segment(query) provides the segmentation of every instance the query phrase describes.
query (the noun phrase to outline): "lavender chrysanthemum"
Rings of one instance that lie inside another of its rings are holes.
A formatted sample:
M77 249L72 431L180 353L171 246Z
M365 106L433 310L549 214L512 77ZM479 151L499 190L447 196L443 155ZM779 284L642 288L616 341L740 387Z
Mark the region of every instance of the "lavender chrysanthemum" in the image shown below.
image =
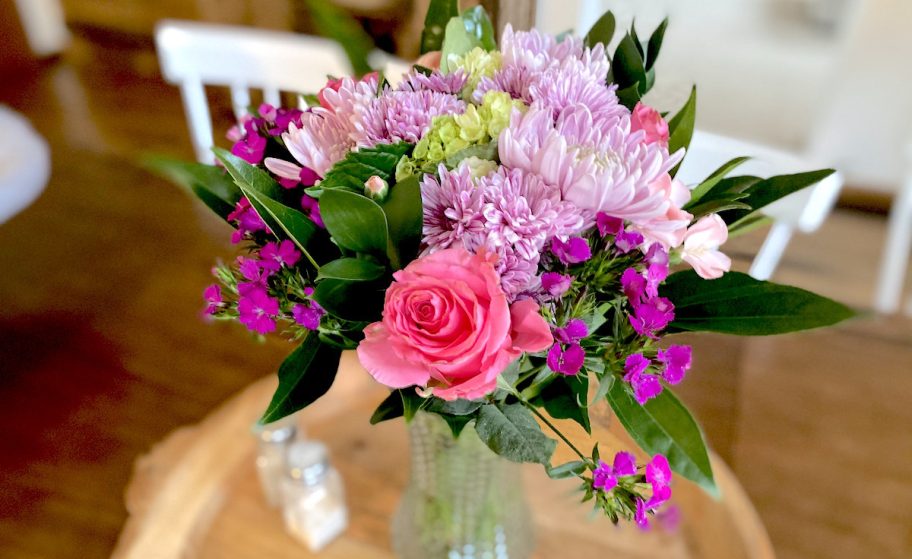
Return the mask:
M641 132L631 133L628 114L618 118L614 126L606 127L597 121L587 106L576 104L564 109L555 122L551 109L532 108L523 115L515 113L511 124L499 137L499 154L503 165L538 175L547 183L560 189L564 199L587 211L590 218L598 211L636 223L644 223L667 213L670 203L666 191L652 186L682 158L683 151L670 156L666 149L657 143L647 144Z
M505 292L512 297L536 288L538 282L537 271L541 253L550 238L565 237L580 231L584 220L573 204L561 200L561 195L558 189L545 183L539 177L516 170L500 169L476 180L472 178L469 167L464 165L452 171L440 168L440 179L427 175L421 184L424 209L424 242L428 253L458 245L476 253L480 248L498 255L497 267Z
M419 91L386 91L380 96L372 99L370 103L355 108L354 132L353 136L358 147L370 147L380 143L391 143L402 141L417 143L429 129L433 118L440 115L461 114L465 108L465 103L453 95L426 90Z
M534 29L530 31L513 31L512 26L508 24L504 29L500 43L503 65L524 67L534 71L540 71L554 64L559 63L568 58L578 58L582 56L584 50L582 41L579 37L569 36L559 42L553 36L542 33Z
M398 90L403 91L420 91L424 90L455 95L459 95L467 82L468 76L460 68L456 71L448 74L444 74L437 70L428 75L418 71L414 70L405 75L402 82L398 85Z
M584 66L579 60L570 59L558 66L550 68L542 73L529 87L530 96L534 101L533 106L552 109L555 120L561 112L575 105L584 105L590 112L595 125L603 130L617 126L622 117L629 114L628 109L620 104L615 92L616 86L607 86L604 81L594 79L586 73Z
M521 100L529 105L533 98L530 88L536 81L534 72L524 67L518 66L509 66L497 70L492 77L483 76L472 95L473 100L477 103L481 103L487 91L502 91L510 94L511 98Z

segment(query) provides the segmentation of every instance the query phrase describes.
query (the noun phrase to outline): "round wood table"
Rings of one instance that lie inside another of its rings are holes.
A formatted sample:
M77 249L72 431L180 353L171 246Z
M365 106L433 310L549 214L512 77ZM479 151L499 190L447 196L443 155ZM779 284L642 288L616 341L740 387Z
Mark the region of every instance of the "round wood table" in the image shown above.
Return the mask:
M199 424L179 429L138 460L125 500L130 515L112 557L123 559L250 559L273 559L319 557L330 559L395 559L390 547L389 522L408 477L408 454L406 430L401 418L372 427L368 422L371 412L387 393L359 369L352 355L345 355L337 380L329 394L299 415L306 437L322 440L329 446L333 461L345 479L351 521L347 532L316 556L284 532L280 512L267 506L259 486L254 464L255 441L249 429L266 405L276 382L273 378L264 379L248 387ZM686 480L675 478L673 501L679 512L680 524L673 532L657 526L645 533L632 525L614 526L602 517L591 518L590 505L579 505L574 480L549 480L540 466L526 465L524 480L536 524L537 558L641 558L772 559L774 555L767 535L749 500L729 469L715 456L712 463L724 498L716 501ZM633 446L606 415L594 417L593 437L597 437L604 452ZM580 431L581 445L588 438Z

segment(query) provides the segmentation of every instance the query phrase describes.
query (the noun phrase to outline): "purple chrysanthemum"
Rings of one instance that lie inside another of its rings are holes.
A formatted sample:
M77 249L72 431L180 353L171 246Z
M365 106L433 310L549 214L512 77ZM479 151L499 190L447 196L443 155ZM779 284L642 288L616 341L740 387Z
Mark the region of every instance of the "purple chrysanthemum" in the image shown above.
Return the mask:
M571 235L582 227L583 221L575 207L561 200L558 190L543 183L539 178L517 170L509 171L503 168L474 180L468 167L464 165L452 171L440 168L440 179L429 175L424 178L421 186L424 209L424 242L429 253L459 244L471 252L483 249L498 255L497 267L505 291L512 297L538 288L538 265L541 253L550 238Z
M413 91L386 91L380 96L372 99L370 103L356 107L353 138L359 147L370 147L380 143L391 143L402 141L417 143L429 129L433 118L440 115L461 114L465 109L465 104L454 95L427 90Z
M397 89L401 91L420 91L424 90L446 94L459 95L466 84L468 80L467 74L459 69L454 72L445 74L437 70L428 75L416 70L410 72L404 76Z

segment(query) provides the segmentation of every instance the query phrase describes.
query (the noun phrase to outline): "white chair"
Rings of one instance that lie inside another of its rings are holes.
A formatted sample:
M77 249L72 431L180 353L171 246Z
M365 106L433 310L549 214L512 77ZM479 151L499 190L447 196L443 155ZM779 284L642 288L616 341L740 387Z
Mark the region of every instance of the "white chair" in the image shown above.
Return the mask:
M812 170L824 166L815 161L776 149L697 130L694 134L689 151L677 176L686 184L694 186L727 161L739 156L748 156L752 158L733 171L731 175L753 175L763 177L780 174L788 174ZM754 259L749 274L758 279L769 279L774 272L794 231L811 233L819 229L834 205L843 183L843 177L837 172L817 184L782 199L762 209L762 213L773 219L773 224L760 250Z
M910 250L912 250L912 143L907 148L907 174L904 185L895 198L891 207L887 236L882 258L875 302L876 310L883 313L896 313L900 307L904 281L909 261ZM910 298L905 309L906 314L912 315L912 298Z
M155 40L164 79L180 87L192 142L198 161L205 163L214 163L212 126L205 89L207 85L229 87L235 115L239 120L248 110L251 89L262 89L264 101L275 106L280 105L282 90L296 94L316 92L325 85L328 76L344 76L352 73L350 64L339 44L329 39L244 27L166 20L156 25ZM395 59L377 51L371 61L401 70L403 66Z

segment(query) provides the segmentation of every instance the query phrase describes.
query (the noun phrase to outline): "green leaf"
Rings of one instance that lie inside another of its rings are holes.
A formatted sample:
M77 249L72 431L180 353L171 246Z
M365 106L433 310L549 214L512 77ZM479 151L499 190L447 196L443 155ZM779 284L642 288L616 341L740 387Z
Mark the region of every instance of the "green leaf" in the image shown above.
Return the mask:
M141 163L147 169L170 181L198 198L218 215L224 219L232 212L241 195L240 191L232 178L225 170L215 166L183 161L156 155L149 155L142 158Z
M750 159L749 157L737 157L725 163L716 170L708 177L691 191L691 197L689 201L682 209L689 211L689 208L693 207L705 197L710 198L714 197L712 194L724 177L734 169ZM730 191L724 188L718 189L728 193Z
M342 160L334 164L317 187L310 188L307 192L312 192L318 197L322 196L322 192L333 189L346 189L359 194L364 192L364 183L373 176L377 176L389 183L393 182L396 167L400 159L411 149L413 145L403 142L394 144L380 144L371 148L364 148L351 152Z
M640 82L636 82L631 85L623 89L619 89L617 92L618 99L623 105L631 109L638 103L642 96L640 92Z
M832 169L819 170L787 175L774 176L760 181L750 186L746 191L749 196L743 200L752 210L741 209L727 212L721 215L727 224L731 224L745 217L749 214L795 192L815 184L836 172Z
M484 405L479 410L475 425L476 432L482 441L495 453L513 462L534 462L549 466L557 442L545 436L529 411L521 404L508 404L498 403Z
M595 23L585 36L584 41L586 46L591 48L596 44L601 43L607 48L613 37L616 27L616 22L614 14L609 10L604 13Z
M591 406L605 398L612 385L615 381L615 375L610 373L602 375L599 381L598 386L594 395L590 403Z
M266 411L261 419L262 423L269 423L289 415L309 405L326 393L333 383L339 364L341 353L340 349L321 343L316 335L308 334L297 349L289 355L281 365L278 372L279 384Z
M747 216L728 226L729 239L731 239L745 234L770 224L773 222L773 219L760 213L755 213Z
M327 312L336 317L346 320L372 322L380 319L383 305L383 291L388 285L381 286L376 283L371 283L333 279L324 279L316 283L313 297Z
M694 86L688 99L683 108L668 122L669 132L669 137L668 152L673 153L682 148L686 149L689 147L694 131L696 112L696 102L697 98L696 87ZM680 166L680 162L671 172L672 176L676 175L677 170Z
M693 331L708 331L740 335L770 335L803 330L832 325L854 316L854 312L844 305L802 289L758 280L740 272L730 272L715 280L703 280L692 269L671 274L660 290L661 295L670 299L675 304L675 319L669 326L668 332Z
M337 41L346 53L355 75L360 76L373 71L367 59L374 47L373 39L364 29L359 22L348 13L327 0L305 0L308 8L308 14L312 17L315 29L322 35Z
M480 5L464 10L461 15L466 31L477 40L480 46L487 51L492 51L497 49L496 40L492 23L485 9Z
M694 220L711 213L717 213L730 210L749 210L751 206L735 199L719 199L715 200L708 200L701 203L696 206L686 210L693 215ZM742 194L734 194L733 198L740 198L746 196Z
M588 378L585 374L581 373L573 376L556 375L553 379L531 403L543 407L554 419L571 419L583 427L587 433L591 433L590 420L588 410Z
M423 406L427 404L427 400L418 395L414 387L398 389L401 398L404 412L404 417L407 422L411 421L415 415Z
M449 62L450 55L462 56L476 47L482 47L481 41L466 29L464 20L460 17L453 17L448 22L445 29L445 36L442 47L440 70L444 73L450 73Z
M317 278L319 280L328 278L352 281L369 281L377 279L383 276L386 268L369 260L352 258L342 258L327 263L320 267Z
M642 405L638 403L628 389L626 383L614 382L608 392L607 399L619 420L636 443L645 451L651 455L662 454L666 456L673 471L697 483L712 495L719 496L719 491L715 483L706 445L701 430L689 412L668 389L663 390L657 397Z
M645 65L637 42L629 32L624 37L619 44L615 52L615 56L611 64L611 69L614 82L618 84L619 90L623 91L638 83L636 90L640 96L645 92L647 81Z
M385 253L388 247L388 228L385 214L378 204L365 196L345 190L326 190L320 198L320 213L327 230L338 245L346 249L357 252Z
M552 479L562 479L579 476L586 472L588 468L585 462L578 460L576 461L568 462L555 467L546 466L547 475Z
M458 0L431 0L429 4L421 37L421 41L420 50L421 54L437 50L441 50L444 39L445 28L450 19L459 15L459 4Z
M418 176L411 176L397 183L391 187L389 196L381 207L386 217L389 234L389 245L387 249L388 257L396 269L414 259L417 255L422 237L423 217L423 208L419 180Z
M274 200L281 199L285 190L265 171L221 148L214 147L213 151L216 157L224 166L239 188L253 190Z
M378 406L373 413L370 419L370 424L374 425L387 420L398 418L403 416L404 412L401 395L399 390L393 390Z
M429 405L427 406L427 410L439 414L448 414L458 416L463 416L472 415L483 405L483 401L473 400L469 400L459 399L451 401L443 400L439 398L433 398Z
M645 69L648 71L652 70L658 57L669 21L667 16L656 29L650 37L648 44Z
M300 211L288 207L254 190L249 189L242 185L241 189L257 212L264 221L274 232L281 231L294 242L313 266L317 268L317 262L310 254L308 246L312 238L319 230L312 220Z
M463 416L453 415L440 415L446 422L450 428L454 438L458 438L467 425L475 419L474 415L467 415Z

